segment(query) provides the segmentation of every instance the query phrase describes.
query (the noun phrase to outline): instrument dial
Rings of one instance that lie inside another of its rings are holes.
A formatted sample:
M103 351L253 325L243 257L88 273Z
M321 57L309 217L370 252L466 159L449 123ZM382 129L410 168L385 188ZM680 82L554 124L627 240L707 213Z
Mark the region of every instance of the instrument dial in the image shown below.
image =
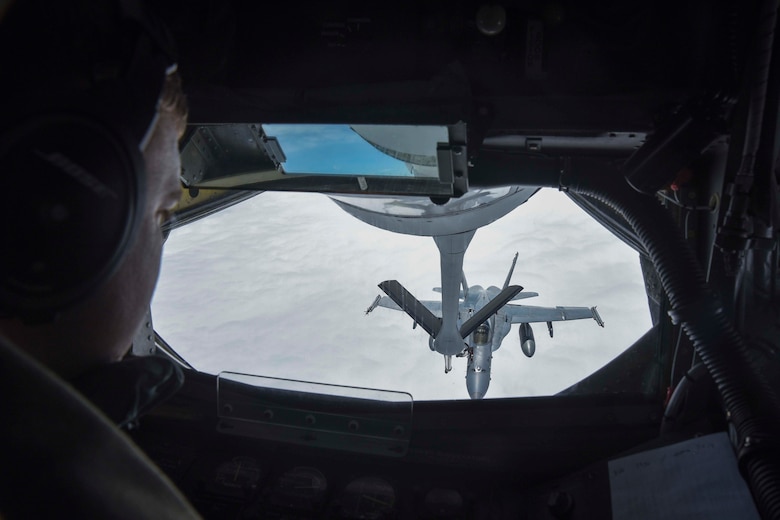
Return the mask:
M340 517L352 519L377 520L391 518L395 510L396 496L394 488L385 480L377 477L364 477L351 481L342 493Z
M328 487L327 478L318 470L311 467L296 467L282 474L272 492L270 501L275 505L300 511L316 511L323 504Z
M216 468L214 480L218 490L233 495L250 493L256 490L262 474L262 472L255 458L249 457L238 456L222 463Z

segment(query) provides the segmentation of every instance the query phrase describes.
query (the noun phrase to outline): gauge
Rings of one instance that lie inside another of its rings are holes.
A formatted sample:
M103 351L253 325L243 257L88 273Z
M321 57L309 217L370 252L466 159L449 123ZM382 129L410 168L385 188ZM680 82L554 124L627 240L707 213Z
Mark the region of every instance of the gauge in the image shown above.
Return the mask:
M278 506L282 506L300 511L313 511L319 508L324 500L328 485L325 476L317 469L310 467L296 467L284 473L279 479L271 493L270 502Z
M394 488L386 481L377 477L363 477L349 483L341 495L341 509L340 513L343 518L373 520L378 520L390 518L395 509L396 498Z
M217 467L215 474L215 483L222 488L230 490L255 490L261 475L261 471L255 459L250 457L235 457L230 460L224 462Z

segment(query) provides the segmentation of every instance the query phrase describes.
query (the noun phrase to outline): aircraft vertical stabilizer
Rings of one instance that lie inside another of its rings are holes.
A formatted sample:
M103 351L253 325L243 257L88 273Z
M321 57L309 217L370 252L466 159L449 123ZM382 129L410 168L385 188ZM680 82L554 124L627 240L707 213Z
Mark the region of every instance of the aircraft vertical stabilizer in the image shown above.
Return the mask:
M504 283L502 289L506 289L509 285L519 254L517 251L513 259L512 264L506 278Z

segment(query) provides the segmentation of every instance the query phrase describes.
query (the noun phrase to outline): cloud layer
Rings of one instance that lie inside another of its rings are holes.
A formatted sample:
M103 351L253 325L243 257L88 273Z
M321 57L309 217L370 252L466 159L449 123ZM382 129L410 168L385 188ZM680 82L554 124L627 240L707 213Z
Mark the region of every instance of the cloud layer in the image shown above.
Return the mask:
M380 291L376 284L387 279L397 279L421 300L440 297L430 289L440 285L438 252L432 238L400 235L379 230L350 217L322 194L266 193L172 233L166 245L162 273L153 304L155 329L198 370L215 373L225 370L276 377L410 392L416 400L467 399L464 359L455 359L452 372L445 375L442 356L429 351L427 336L421 329L412 330L412 320L401 312L379 308L366 317L363 312ZM494 354L492 380L486 398L553 394L594 372L628 347L651 326L637 254L605 230L560 193L544 189L507 216L477 231L466 255L463 267L469 284L502 285L515 251L520 253L512 281L541 296L523 302L533 305L597 306L607 326L603 330L591 320L555 324L555 337L550 339L544 325L536 326L537 354L530 360L520 350L516 326Z

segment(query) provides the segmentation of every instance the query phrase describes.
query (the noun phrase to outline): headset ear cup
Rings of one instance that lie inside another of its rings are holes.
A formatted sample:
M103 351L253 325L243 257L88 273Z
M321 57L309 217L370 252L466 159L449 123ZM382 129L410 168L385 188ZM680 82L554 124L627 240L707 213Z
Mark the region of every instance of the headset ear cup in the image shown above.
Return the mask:
M144 202L145 188L143 162L138 146L116 129L84 114L57 113L28 119L3 135L0 141L0 172L8 199L0 207L0 219L5 252L0 259L0 308L7 314L34 321L50 319L60 310L79 301L115 272L136 232Z

